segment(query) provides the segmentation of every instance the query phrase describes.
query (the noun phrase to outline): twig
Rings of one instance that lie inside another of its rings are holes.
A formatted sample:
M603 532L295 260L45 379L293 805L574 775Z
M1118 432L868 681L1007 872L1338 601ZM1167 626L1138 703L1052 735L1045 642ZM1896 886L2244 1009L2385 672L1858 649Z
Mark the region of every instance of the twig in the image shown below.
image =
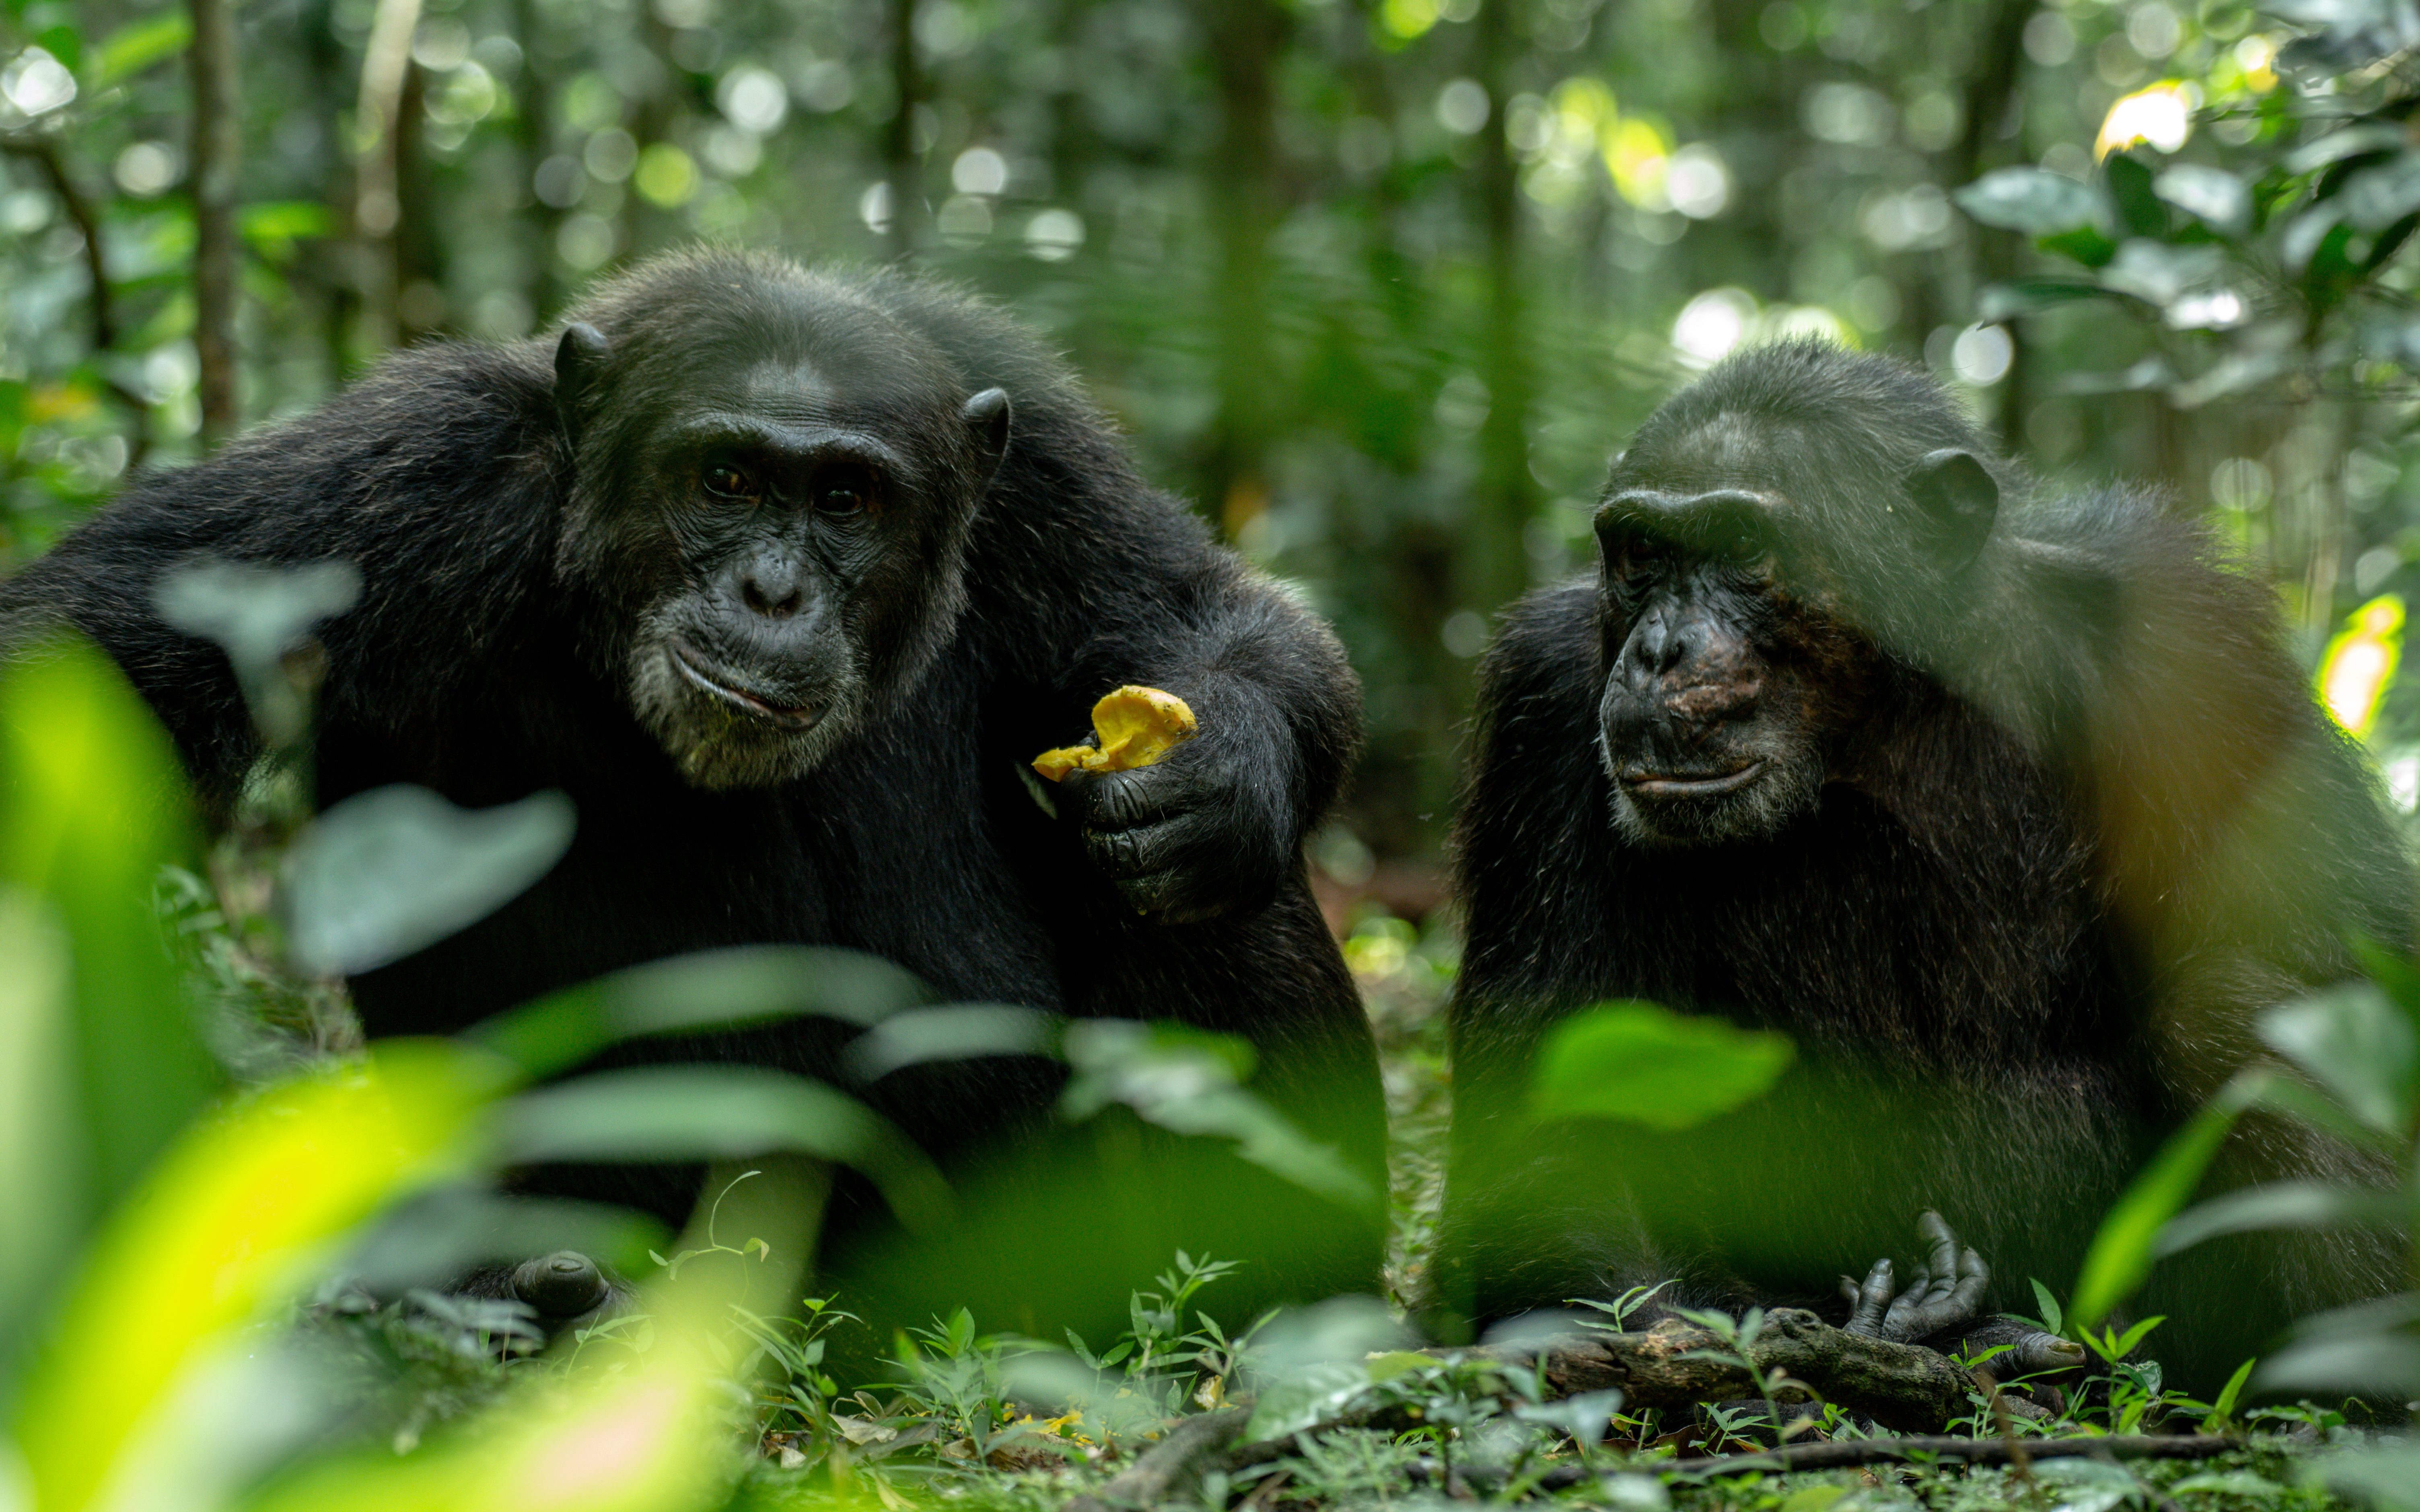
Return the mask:
M1119 1508L1153 1506L1168 1499L1171 1487L1181 1482L1190 1486L1210 1465L1211 1460L1239 1437L1250 1416L1250 1409L1235 1407L1183 1419L1168 1430L1166 1437L1094 1493L1072 1500L1064 1512L1112 1512Z
M68 171L54 138L47 135L0 135L0 149L33 161L40 166L61 206L81 235L90 287L88 305L93 352L97 355L114 350L118 333L113 291L106 273L100 223L91 204ZM130 464L141 462L148 444L148 399L105 373L102 380L110 394L130 412L132 429L130 444Z
M1677 1473L1730 1473L1844 1468L1926 1458L1969 1465L1993 1465L2066 1458L2125 1459L2203 1459L2243 1445L2241 1440L2215 1435L2139 1435L2018 1440L1930 1436L1880 1440L1851 1440L1795 1445L1760 1453L1642 1463L1638 1468ZM1579 1484L1597 1473L1575 1467L1558 1467L1542 1484L1551 1488Z
M194 331L202 440L212 446L232 433L237 424L237 360L235 345L239 255L235 220L240 154L240 82L233 15L229 0L189 0L194 34L190 52L193 109L192 192L196 237L194 257Z

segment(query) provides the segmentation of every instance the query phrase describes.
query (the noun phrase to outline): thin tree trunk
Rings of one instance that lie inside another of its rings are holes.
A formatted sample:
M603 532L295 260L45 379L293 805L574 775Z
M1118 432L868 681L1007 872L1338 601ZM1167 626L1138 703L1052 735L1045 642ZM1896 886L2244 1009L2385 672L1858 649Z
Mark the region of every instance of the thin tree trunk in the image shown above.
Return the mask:
M887 239L893 260L904 262L911 257L917 249L923 206L922 165L916 141L916 110L923 98L924 85L916 33L916 0L892 0L892 57L896 107L885 137L886 179L890 202Z
M239 293L239 249L235 220L240 152L240 81L231 0L190 0L194 37L189 54L193 94L192 186L196 235L194 255L195 336L202 442L213 447L232 432L239 422L235 324Z
M411 63L411 48L420 17L422 0L378 0L364 56L355 126L362 144L356 168L354 230L363 254L362 336L365 346L373 353L394 346L401 330L399 309L400 281L395 235L401 212L397 128Z
M1209 190L1219 256L1215 288L1219 409L1215 422L1207 481L1212 504L1231 536L1265 509L1268 500L1266 455L1271 427L1271 356L1268 339L1268 242L1276 214L1271 66L1281 41L1285 19L1273 0L1228 0L1207 11L1222 122L1211 166Z
M1514 0L1488 0L1476 18L1477 70L1490 99L1490 116L1478 137L1480 187L1489 284L1487 321L1481 352L1481 378L1490 401L1480 433L1481 465L1479 492L1464 554L1463 605L1482 613L1492 612L1527 589L1529 582L1523 530L1536 511L1538 490L1528 466L1528 421L1533 385L1528 342L1516 168L1505 130L1503 105L1512 91L1512 61L1516 52Z

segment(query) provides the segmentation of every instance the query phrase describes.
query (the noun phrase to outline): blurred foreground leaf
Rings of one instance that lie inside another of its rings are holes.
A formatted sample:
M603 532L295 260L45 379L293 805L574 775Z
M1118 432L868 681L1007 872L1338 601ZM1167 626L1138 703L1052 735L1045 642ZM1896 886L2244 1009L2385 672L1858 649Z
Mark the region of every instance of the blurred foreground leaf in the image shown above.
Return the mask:
M896 1127L857 1101L825 1085L766 1069L719 1066L669 1066L603 1072L524 1094L498 1112L497 1135L503 1157L509 1162L743 1158L782 1150L797 1151L852 1165L872 1177L904 1224L912 1229L935 1227L948 1215L949 1190L927 1156Z
M181 1504L167 1489L198 1469L163 1454L188 1381L224 1368L225 1352L244 1347L237 1331L311 1280L329 1245L401 1191L431 1180L459 1161L459 1137L487 1099L504 1085L504 1069L488 1057L426 1041L386 1044L365 1067L324 1068L247 1100L188 1133L114 1217L84 1269L25 1387L14 1434L43 1512Z
M2139 1287L2151 1267L2163 1229L2188 1201L2237 1118L2261 1097L2271 1079L2270 1072L2255 1071L2239 1074L2195 1119L2171 1137L2107 1213L2087 1250L2066 1318L2071 1334L2095 1327L2114 1308Z
M71 1012L63 1021L76 1126L48 1154L88 1187L67 1197L70 1207L8 1230L12 1246L39 1222L60 1222L73 1234L125 1190L219 1083L150 903L162 866L193 863L197 844L178 761L148 711L103 654L78 640L31 653L0 674L0 883L48 913L64 933Z
M1264 1101L1239 1085L1252 1066L1252 1048L1241 1040L1171 1024L1145 1025L1123 1020L1087 1019L1070 1023L1063 1033L1063 1053L1074 1073L1061 1101L1062 1113L1071 1120L1086 1119L1112 1103L1125 1104L1148 1122L1182 1134L1235 1139L1238 1156L1359 1214L1380 1211L1381 1195L1329 1147L1316 1143Z
M1652 1003L1620 999L1570 1016L1548 1034L1530 1088L1530 1111L1537 1119L1606 1118L1625 1119L1668 1132L1688 1129L1759 1097L1773 1087L1795 1054L1787 1036L1739 1029L1718 1017L1679 1014Z
M631 1038L737 1026L813 1014L867 1026L933 1001L933 993L912 975L890 962L863 952L827 947L762 946L702 952L635 966L553 995L488 1020L471 1032L475 1041L519 1062L534 1075L551 1074L583 1062L610 1045Z
M397 784L363 793L328 808L303 831L285 859L282 897L294 960L306 970L329 974L355 974L401 958L481 918L535 883L553 866L571 843L574 822L570 800L551 791L486 810L465 810L424 788Z
M264 739L272 748L287 747L303 733L308 713L302 694L286 674L282 658L303 642L319 623L352 607L360 593L359 570L349 562L331 561L287 568L204 560L183 565L163 578L156 592L157 607L167 623L190 634L214 641L225 651Z
M2414 1116L2415 1080L2420 1080L2420 1041L2409 1017L2370 982L2354 982L2322 992L2303 1001L2269 1011L2260 1016L2257 1031L2265 1043L2312 1076L2345 1109L2381 1133L2398 1134L2409 1129Z

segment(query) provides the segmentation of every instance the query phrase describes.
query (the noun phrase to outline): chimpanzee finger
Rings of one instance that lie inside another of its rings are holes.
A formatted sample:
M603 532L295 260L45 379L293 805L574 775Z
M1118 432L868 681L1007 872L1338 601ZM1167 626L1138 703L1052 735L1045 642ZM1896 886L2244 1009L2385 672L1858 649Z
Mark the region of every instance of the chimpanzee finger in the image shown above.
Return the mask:
M1931 1244L1926 1269L1932 1277L1947 1279L1959 1274L1960 1245L1955 1234L1937 1211L1927 1210L1920 1215L1917 1227L1920 1237Z
M1884 1323L1894 1293L1893 1264L1887 1257L1874 1263L1854 1299L1855 1305L1845 1327L1847 1332L1878 1337L1884 1336Z
M1978 1251L1970 1247L1964 1249L1961 1255L1957 1281L1949 1294L1949 1299L1970 1312L1979 1310L1984 1293L1989 1285L1992 1273L1988 1265Z
M611 1294L611 1286L597 1262L577 1251L564 1250L521 1263L510 1275L511 1294L533 1308L542 1319L558 1319L581 1316L602 1304Z
M1163 764L1110 773L1069 772L1060 784L1063 800L1072 802L1078 821L1088 831L1118 831L1158 824L1191 810L1207 799L1212 783L1198 770Z

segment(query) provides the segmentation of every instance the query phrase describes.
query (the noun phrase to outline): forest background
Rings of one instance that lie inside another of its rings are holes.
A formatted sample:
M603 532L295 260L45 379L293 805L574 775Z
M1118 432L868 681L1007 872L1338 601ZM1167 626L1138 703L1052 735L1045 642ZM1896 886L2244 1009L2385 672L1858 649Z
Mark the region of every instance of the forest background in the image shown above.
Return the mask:
M0 38L0 569L37 551L134 470L190 458L234 426L306 407L396 345L446 336L514 338L541 330L583 284L646 252L702 238L777 248L804 259L907 260L1003 300L1049 333L1130 434L1146 470L1337 622L1367 687L1371 745L1348 812L1313 848L1332 888L1417 918L1431 908L1476 658L1505 602L1592 561L1589 510L1608 455L1660 396L1735 342L1807 331L1923 362L1958 385L2009 447L2051 479L2149 478L2217 518L2277 580L2311 659L2350 608L2402 586L2420 549L2420 449L2409 441L2404 239L2420 193L2400 154L2401 56L2420 24L2386 0L2294 0L2283 17L2224 0L194 0L189 5L6 0ZM2416 768L2397 744L2420 709L2389 700L2376 735L2406 798ZM2298 21L2328 24L2324 54L2280 62ZM2389 180L2357 202L2336 193L2347 175Z

